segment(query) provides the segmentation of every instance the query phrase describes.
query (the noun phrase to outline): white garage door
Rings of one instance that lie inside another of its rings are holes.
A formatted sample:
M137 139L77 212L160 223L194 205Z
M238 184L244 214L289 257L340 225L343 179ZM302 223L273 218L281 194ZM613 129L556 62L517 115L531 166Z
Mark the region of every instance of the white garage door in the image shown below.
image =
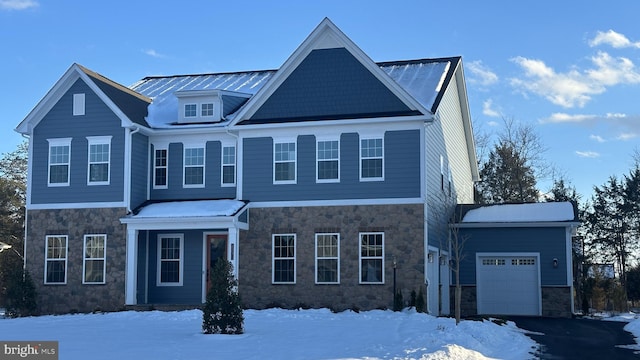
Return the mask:
M477 292L477 308L478 314L512 315L540 315L539 254L478 254L476 260Z

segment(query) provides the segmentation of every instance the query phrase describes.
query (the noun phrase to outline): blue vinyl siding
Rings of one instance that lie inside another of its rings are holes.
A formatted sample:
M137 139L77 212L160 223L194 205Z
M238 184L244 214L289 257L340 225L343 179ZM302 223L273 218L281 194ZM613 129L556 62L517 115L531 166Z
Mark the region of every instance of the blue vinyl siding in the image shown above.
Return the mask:
M168 149L168 185L167 189L153 189L153 156L150 156L150 171L148 181L151 191L151 200L179 200L202 199L218 199L235 198L236 192L236 187L221 187L221 151L222 147L220 141L210 141L206 143L205 156L205 187L201 188L183 188L183 143L170 143ZM154 153L153 146L150 154Z
M179 231L149 231L148 246L149 250L147 254L149 262L148 275L148 303L155 304L198 304L202 302L202 268L203 230L181 230ZM183 285L181 286L156 286L158 254L157 256L158 234L184 234ZM138 284L139 289L144 286L144 282ZM144 257L145 253L143 252L138 255Z
M137 133L133 135L132 148L131 171L131 202L130 207L135 208L144 202L147 198L148 168L148 138L144 135Z
M123 201L124 191L124 151L125 129L121 127L120 119L116 116L82 80L78 80L59 100L34 129L32 139L33 150L31 182L31 204L94 202L118 202ZM88 156L88 145L87 136L108 136L112 136L110 152L110 184L87 186ZM72 138L70 160L70 186L47 187L49 145L47 139L54 138ZM72 116L73 93L85 93L85 115L79 116Z
M260 120L286 121L288 119L306 119L310 120L330 118L334 119L371 116L375 114L400 114L411 113L410 109L399 99L366 68L345 48L313 50L299 65L251 118L248 122L264 122Z
M359 181L359 137L357 133L345 133L340 135L340 183L316 183L316 160L315 153L316 141L313 135L301 135L297 137L297 184L273 184L273 139L265 137L244 139L244 188L243 199L251 201L335 200L342 199L414 198L420 196L420 130L408 130L404 131L387 131L384 138L384 181Z
M465 257L461 263L461 284L476 284L476 253L480 252L499 253L530 252L540 253L541 286L567 285L566 242L566 229L561 227L540 228L479 228L471 229L467 228L461 229L459 235L467 238L464 248ZM558 267L554 268L552 264L554 258L558 259Z

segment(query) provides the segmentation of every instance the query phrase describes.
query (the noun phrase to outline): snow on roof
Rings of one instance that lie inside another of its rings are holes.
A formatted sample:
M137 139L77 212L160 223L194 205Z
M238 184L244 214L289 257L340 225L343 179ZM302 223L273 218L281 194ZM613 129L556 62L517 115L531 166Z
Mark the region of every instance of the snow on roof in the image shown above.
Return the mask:
M547 202L543 203L511 204L506 204L486 206L470 210L465 214L462 220L463 223L495 223L526 222L550 222L571 221L575 219L574 208L573 204L569 202Z
M159 218L168 217L172 218L181 217L204 217L231 216L237 213L246 203L236 200L199 200L197 201L181 201L157 203L151 204L144 207L133 217L138 218Z
M178 91L203 90L225 90L255 95L266 83L275 74L276 70L251 71L230 73L163 76L147 77L130 86L132 90L152 99L152 103L148 107L147 123L153 128L169 128L178 126L184 129L185 125L175 125L178 115L178 100L174 93ZM379 63L379 67L427 109L432 109L439 93L443 90L442 86L455 58L439 58ZM225 126L235 114L229 114L226 121L215 124L202 124L186 126Z

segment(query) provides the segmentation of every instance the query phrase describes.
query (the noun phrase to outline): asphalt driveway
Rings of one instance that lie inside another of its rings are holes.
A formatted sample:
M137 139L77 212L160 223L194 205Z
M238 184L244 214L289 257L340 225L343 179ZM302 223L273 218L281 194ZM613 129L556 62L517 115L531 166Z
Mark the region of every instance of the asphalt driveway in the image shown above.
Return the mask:
M508 317L520 328L545 335L526 334L542 346L541 353L536 355L541 359L614 359L618 360L635 359L640 359L640 353L635 355L633 350L621 348L615 345L631 345L636 344L632 334L623 330L626 322L603 321L599 320L558 318L526 317Z

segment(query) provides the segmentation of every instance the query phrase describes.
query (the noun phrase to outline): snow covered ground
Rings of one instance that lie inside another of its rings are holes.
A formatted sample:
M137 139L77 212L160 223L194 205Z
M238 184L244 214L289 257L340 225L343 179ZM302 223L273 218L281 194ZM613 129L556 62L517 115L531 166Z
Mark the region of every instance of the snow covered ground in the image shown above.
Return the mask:
M617 321L628 322L623 329L629 332L635 337L636 345L624 346L624 347L635 350L640 350L640 314L630 313L625 313L614 315L605 313L601 313L596 315L597 318L608 321Z
M463 321L458 327L451 318L438 318L412 311L397 312L377 310L357 313L349 311L335 314L326 309L304 310L245 310L245 335L204 335L201 331L202 313L198 310L171 312L138 312L132 311L111 313L50 316L0 320L0 340L59 341L60 359L283 359L513 359L530 359L538 345L512 323L501 326L489 321Z

